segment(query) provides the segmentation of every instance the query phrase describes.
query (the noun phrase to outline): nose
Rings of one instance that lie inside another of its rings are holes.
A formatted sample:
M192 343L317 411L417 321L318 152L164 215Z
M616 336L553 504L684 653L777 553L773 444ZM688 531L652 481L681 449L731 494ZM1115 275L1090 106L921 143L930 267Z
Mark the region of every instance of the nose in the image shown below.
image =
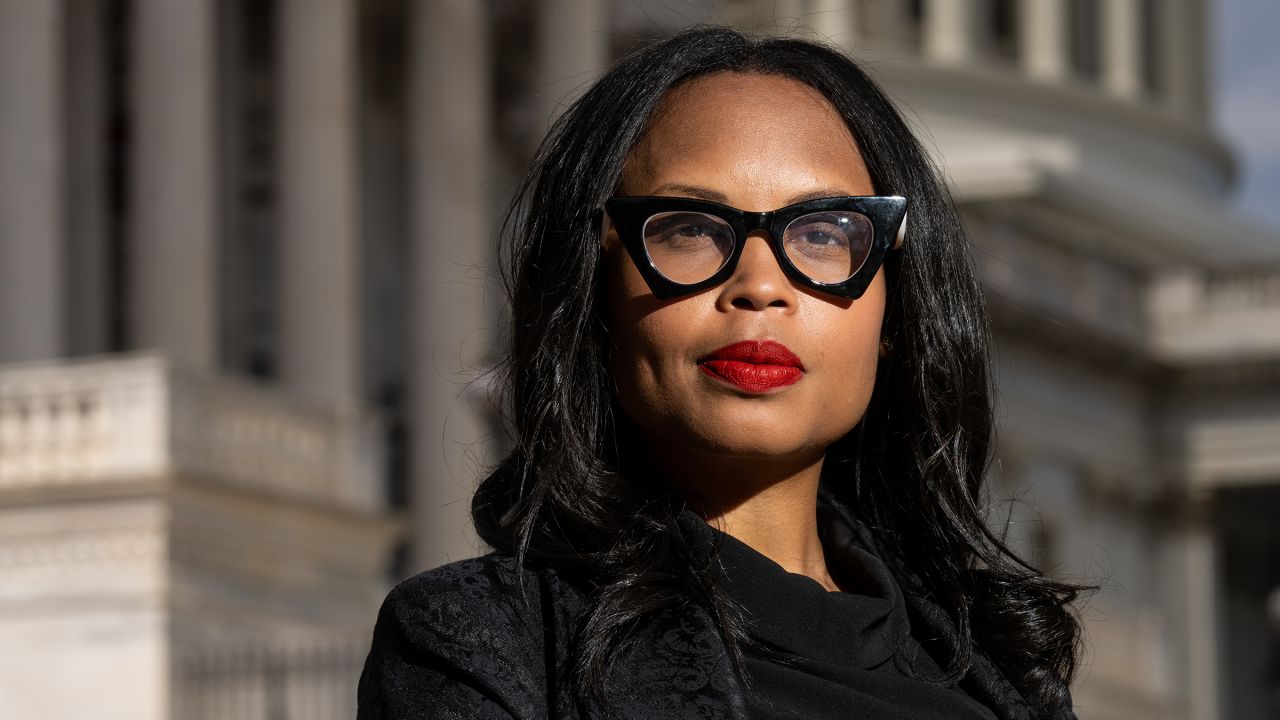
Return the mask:
M719 300L723 310L735 307L750 309L763 309L772 305L795 309L796 301L795 291L773 251L766 230L757 230L748 235L734 272L722 288Z

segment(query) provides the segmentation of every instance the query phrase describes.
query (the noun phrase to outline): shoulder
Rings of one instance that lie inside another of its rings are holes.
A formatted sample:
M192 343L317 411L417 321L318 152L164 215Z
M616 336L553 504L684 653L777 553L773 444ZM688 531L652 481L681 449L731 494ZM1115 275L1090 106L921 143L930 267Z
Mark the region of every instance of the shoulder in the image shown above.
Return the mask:
M537 619L532 607L540 600L546 583L542 576L552 571L535 571L517 567L512 556L495 552L479 557L456 561L418 574L405 580L392 589L384 601L380 616L389 615L418 629L431 629L449 621L468 622L478 617L497 618L530 615L529 619ZM454 617L458 610L466 610L464 616Z
M413 707L434 698L452 698L458 707L491 708L495 717L531 717L545 714L546 644L560 629L546 625L578 603L575 595L551 569L533 570L517 566L513 557L498 552L454 562L418 574L398 584L383 601L360 682L361 717L396 717L400 715L364 713L367 708L397 706Z
M410 644L439 646L441 642L465 640L472 645L480 644L507 648L540 643L542 634L554 630L543 626L548 619L554 620L576 610L583 603L575 588L564 582L556 571L550 567L531 568L519 566L510 554L492 552L482 556L453 562L418 574L398 584L387 596L379 613L378 624Z

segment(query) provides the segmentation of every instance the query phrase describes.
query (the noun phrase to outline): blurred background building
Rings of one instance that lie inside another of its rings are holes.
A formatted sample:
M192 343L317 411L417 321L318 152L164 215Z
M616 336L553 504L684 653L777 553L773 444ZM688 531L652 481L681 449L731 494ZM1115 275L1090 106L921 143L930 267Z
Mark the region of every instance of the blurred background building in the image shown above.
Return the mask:
M818 35L860 57L897 99L947 172L975 241L995 322L1000 439L990 516L1040 568L1104 585L1085 611L1089 652L1075 692L1081 718L1278 718L1280 710L1280 236L1229 209L1237 162L1211 126L1208 2L1189 0L0 0L0 718L351 718L356 680L378 603L395 579L483 551L466 519L473 483L507 448L486 384L505 312L490 267L501 213L537 142L564 103L635 43L702 21L728 22L762 33Z

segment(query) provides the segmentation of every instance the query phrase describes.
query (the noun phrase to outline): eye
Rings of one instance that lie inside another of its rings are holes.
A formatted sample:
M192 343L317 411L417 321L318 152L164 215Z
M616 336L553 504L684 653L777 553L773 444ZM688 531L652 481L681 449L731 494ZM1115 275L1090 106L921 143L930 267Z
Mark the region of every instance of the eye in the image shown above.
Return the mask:
M708 229L705 225L696 223L683 223L668 230L666 234L685 237L687 238L698 237L708 234Z
M698 212L667 212L654 215L647 221L643 232L646 244L653 245L664 245L672 248L683 247L689 248L709 246L719 248L727 247L731 243L732 231L723 220Z
M787 256L800 271L821 282L842 282L853 276L868 257L874 236L874 230L869 219L862 214L846 211L823 211L804 215L790 222L784 232L784 246Z
M799 239L806 244L842 247L848 245L847 233L835 225L819 224L807 225L800 234Z
M860 216L842 212L812 213L799 218L788 226L785 237L788 244L798 244L809 250L823 250L846 249L862 229L858 220Z
M645 250L655 269L666 278L678 283L695 283L709 278L722 267L731 253L734 234L731 226L722 218L695 211L670 211L653 214L646 222L642 234Z

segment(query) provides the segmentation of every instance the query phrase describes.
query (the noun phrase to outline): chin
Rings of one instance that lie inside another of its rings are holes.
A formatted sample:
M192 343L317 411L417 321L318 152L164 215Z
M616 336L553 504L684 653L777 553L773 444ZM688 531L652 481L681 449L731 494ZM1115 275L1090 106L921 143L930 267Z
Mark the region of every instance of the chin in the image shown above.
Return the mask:
M717 456L725 459L760 460L789 460L806 461L811 460L816 454L820 455L825 445L799 439L782 438L775 435L762 434L756 435L743 433L727 437L719 436L700 438L698 450L707 456Z

